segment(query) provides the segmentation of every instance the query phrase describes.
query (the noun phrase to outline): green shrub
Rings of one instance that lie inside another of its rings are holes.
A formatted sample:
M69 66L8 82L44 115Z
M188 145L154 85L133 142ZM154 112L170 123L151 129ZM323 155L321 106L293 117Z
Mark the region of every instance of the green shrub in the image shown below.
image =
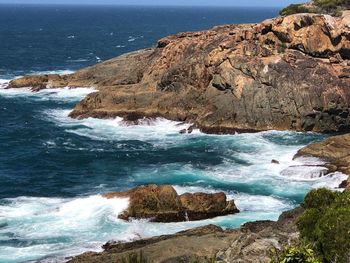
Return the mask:
M296 222L302 239L312 245L315 251L322 259L325 262L350 263L350 192L339 193L324 189L316 189L307 194L303 206L306 209Z
M340 6L350 5L350 1L348 0L314 0L315 5L323 8L327 8L331 9L339 7Z
M319 188L321 189L316 189L309 192L306 196L304 200L304 202L302 206L307 209L313 208L320 209L332 205L337 197L341 194L338 192L331 191L325 188Z
M310 10L307 8L302 4L292 4L288 6L280 11L280 15L285 16L286 16L298 13L310 13Z
M277 257L270 262L272 263L321 263L317 258L315 254L315 253L310 246L298 245L300 246L289 246L287 247L276 256Z
M329 262L346 263L350 263L350 206L345 208L335 208L327 209L325 213L321 218L318 223L316 232L318 237L319 248L322 253L325 260Z
M340 14L340 10L350 8L350 0L314 0L313 3L314 3L314 7L310 7L310 8L307 7L303 4L292 4L288 6L280 11L280 15L285 16L298 13L328 13L330 14L339 16Z

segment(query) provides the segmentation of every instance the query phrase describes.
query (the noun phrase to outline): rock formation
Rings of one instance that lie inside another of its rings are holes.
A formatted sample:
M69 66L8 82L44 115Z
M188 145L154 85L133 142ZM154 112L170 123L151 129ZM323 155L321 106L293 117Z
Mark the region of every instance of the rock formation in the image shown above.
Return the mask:
M125 192L109 193L104 195L105 198L128 197L129 199L129 207L118 217L125 220L132 218L146 218L154 222L174 222L190 220L199 220L236 213L239 212L235 205L233 200L227 202L225 193L216 193L212 194L200 193L193 193L195 194L186 193L182 195L178 195L174 188L169 185L157 186L159 185L146 185L148 186L138 187Z
M156 47L127 54L65 76L52 75L28 77L11 81L9 88L32 86L36 90L47 87L78 86L93 86L100 91L89 95L76 106L70 116L78 118L92 117L105 118L119 116L132 120L144 117L163 117L174 120L191 122L205 132L221 133L239 131L255 131L271 129L325 132L350 131L350 117L349 113L350 97L350 11L344 11L341 17L316 14L299 14L267 20L259 24L235 25L220 26L206 31L190 33L181 33L159 40Z
M317 143L311 144L299 150L295 157L306 156L311 156L315 157L320 158L327 162L327 167L330 172L339 171L349 176L349 180L341 185L350 189L350 134L345 134L331 137L321 142Z
M110 242L103 246L105 250L101 253L88 252L74 258L69 261L71 263L107 263L124 262L121 260L127 258L130 253L135 253L139 254L141 250L146 258L155 263L174 263L201 262L208 262L203 259L213 259L217 262L224 263L232 262L243 263L255 263L257 262L268 263L274 255L274 249L280 249L287 245L293 244L298 242L298 233L294 223L296 219L302 212L301 207L297 209L283 213L277 222L269 221L259 221L245 224L241 228L232 230L224 230L219 227L210 225L180 232L176 234L162 236L139 240L127 243Z

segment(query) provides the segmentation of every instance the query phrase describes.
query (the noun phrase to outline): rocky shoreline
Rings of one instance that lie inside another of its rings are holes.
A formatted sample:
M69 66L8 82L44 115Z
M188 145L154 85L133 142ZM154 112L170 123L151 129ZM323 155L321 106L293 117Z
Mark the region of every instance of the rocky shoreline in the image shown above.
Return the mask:
M31 87L34 91L49 87L95 87L100 91L89 95L84 100L77 104L70 116L76 118L85 118L89 117L106 118L120 116L128 120L135 120L145 117L162 117L173 120L192 123L203 131L210 133L233 133L237 131L287 130L325 132L346 132L350 130L350 117L349 113L350 95L348 91L350 80L350 11L344 11L341 17L317 14L299 14L271 19L258 24L220 26L206 31L176 34L159 40L156 47L130 53L79 71L70 75L29 76L11 81L8 88Z
M163 117L172 120L188 122L206 133L226 133L258 131L275 129L280 130L309 131L327 133L350 132L350 11L344 11L340 17L317 14L299 14L271 19L258 24L220 26L206 31L176 34L159 40L156 47L126 54L69 75L28 76L11 81L7 88L32 87L33 91L53 87L94 87L99 91L89 95L75 107L70 116L74 118L109 118L119 116L131 122L144 118ZM224 230L215 226L210 226L183 231L174 235L155 237L127 243L107 243L101 253L86 253L69 260L73 263L102 262L119 262L130 253L142 253L153 262L188 262L193 259L204 260L213 259L217 262L269 262L275 250L297 242L299 236L294 222L302 211L301 207L282 214L277 222L267 221L248 223L238 229ZM106 198L123 197L131 199L131 205L120 217L126 220L130 218L146 218L158 222L181 221L186 219L195 220L239 212L233 201L227 201L225 195L187 194L179 196L169 187L148 186L148 187L121 193L105 194ZM300 150L295 157L312 156L326 160L329 173L339 171L350 176L350 135L346 134L328 138L322 142L310 145ZM342 186L350 188L349 178ZM159 208L164 208L163 214L158 214Z
M304 211L301 207L284 213L279 218L277 222L271 221L261 221L246 223L241 228L224 230L219 227L211 225L206 226L183 231L173 235L168 235L139 240L127 243L117 243L111 242L104 245L104 251L100 253L88 252L73 258L68 261L70 263L110 263L121 262L132 253L139 254L141 250L145 257L152 262L157 263L175 263L200 262L218 262L222 263L235 262L243 263L270 262L271 258L275 255L275 250L280 249L287 245L297 244L298 240L298 233L295 223L298 216Z

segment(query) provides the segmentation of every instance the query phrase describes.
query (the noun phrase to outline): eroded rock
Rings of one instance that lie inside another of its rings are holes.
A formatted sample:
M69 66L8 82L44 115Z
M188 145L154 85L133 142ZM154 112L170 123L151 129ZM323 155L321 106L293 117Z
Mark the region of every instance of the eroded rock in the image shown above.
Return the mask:
M133 52L79 71L74 74L50 81L50 86L94 86L100 91L89 95L75 107L70 117L81 118L89 117L106 118L120 116L126 118L133 117L163 117L173 120L191 122L203 131L209 133L229 133L237 131L258 131L272 129L325 132L350 131L350 117L349 113L350 97L349 87L350 83L350 11L344 11L342 17L314 14L299 14L267 20L259 24L219 26L207 31L188 33L181 33L161 39L155 48ZM47 80L38 81L31 77L11 81L10 87L18 87L32 85L41 88L47 84Z
M119 215L119 218L126 220L133 218L144 218L149 219L154 222L176 222L190 220L199 220L231 214L238 213L239 211L235 205L233 200L227 201L225 193L213 193L215 194L197 193L194 194L186 193L182 195L178 195L174 188L168 185L159 186L157 185L149 185L135 188L126 192L110 193L103 195L107 198L112 198L129 197L129 207Z

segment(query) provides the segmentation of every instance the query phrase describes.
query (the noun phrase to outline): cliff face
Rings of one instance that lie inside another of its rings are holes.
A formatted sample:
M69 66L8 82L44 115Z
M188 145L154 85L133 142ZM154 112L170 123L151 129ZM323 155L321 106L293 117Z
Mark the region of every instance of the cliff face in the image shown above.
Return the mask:
M325 15L307 14L300 14L272 19L259 24L220 26L207 31L191 33L182 33L161 39L154 48L131 53L79 71L74 74L66 76L54 76L28 77L10 82L9 87L33 86L35 90L48 86L96 86L100 91L88 96L76 106L70 116L82 118L91 116L102 118L116 116L124 116L128 121L146 116L151 117L161 116L169 119L192 122L206 132L233 132L237 130L252 130L256 131L270 129L327 132L350 130L350 118L349 114L350 94L350 11L345 11L341 17L337 18Z

